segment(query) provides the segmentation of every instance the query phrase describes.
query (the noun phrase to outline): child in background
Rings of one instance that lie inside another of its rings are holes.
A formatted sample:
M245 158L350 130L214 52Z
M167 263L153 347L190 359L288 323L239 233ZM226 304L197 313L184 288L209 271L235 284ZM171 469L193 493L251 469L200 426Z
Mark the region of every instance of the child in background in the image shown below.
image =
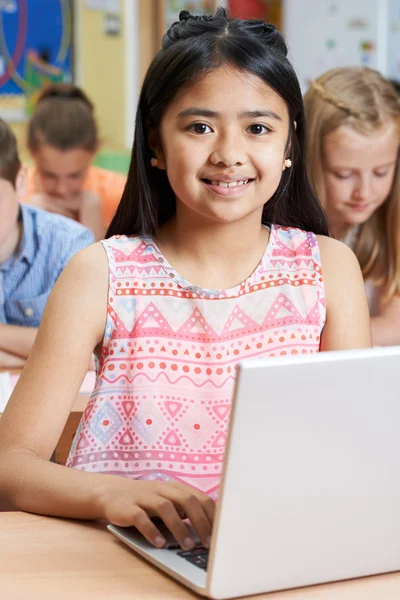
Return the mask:
M32 347L48 296L62 270L72 256L79 250L92 243L94 239L90 230L62 216L52 215L36 208L20 204L18 200L23 196L26 186L26 174L19 160L15 136L7 124L0 118L0 368L22 367Z
M104 518L121 526L135 525L151 543L161 547L165 541L151 517L160 517L184 549L194 545L181 516L186 515L208 547L221 474L236 366L244 358L307 354L325 350L370 346L369 318L360 269L351 250L328 236L324 215L308 184L305 163L304 114L300 89L281 34L265 22L230 20L223 8L213 17L196 17L185 11L164 37L163 46L148 70L139 101L131 165L124 194L105 241L81 252L63 274L52 295L34 349L0 423L0 492L6 505L32 512L78 518ZM96 387L82 419L66 467L48 462L67 418L93 349L98 359Z
M314 81L305 97L306 120L308 131L309 155L309 170L319 197L325 208L330 229L336 238L343 241L353 249L360 263L364 278L372 320L372 337L375 345L396 345L400 343L400 179L399 156L400 130L400 105L395 88L376 71L362 67L349 67L330 70Z
M35 111L30 120L28 131L28 146L35 164L34 169L29 170L28 189L26 202L52 212L59 213L74 219L93 230L97 240L102 238L114 214L120 200L125 183L125 176L90 165L99 145L93 104L79 88L66 84L57 84L46 88L39 98Z

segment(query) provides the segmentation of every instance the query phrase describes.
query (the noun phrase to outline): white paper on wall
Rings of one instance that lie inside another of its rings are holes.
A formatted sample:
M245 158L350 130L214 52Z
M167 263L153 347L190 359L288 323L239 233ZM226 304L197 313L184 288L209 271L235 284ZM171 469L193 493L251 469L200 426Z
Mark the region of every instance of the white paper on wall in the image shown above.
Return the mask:
M346 66L366 66L378 69L386 76L388 59L388 2L392 4L393 21L398 19L397 8L400 12L400 0L300 0L284 0L284 22L283 29L289 49L289 56L297 73L303 93L308 89L310 81L330 68ZM392 41L397 50L397 54L400 60L400 37ZM393 58L393 70L400 67L398 58ZM396 35L400 36L400 30Z
M400 0L389 0L388 13L388 76L389 78L400 82Z

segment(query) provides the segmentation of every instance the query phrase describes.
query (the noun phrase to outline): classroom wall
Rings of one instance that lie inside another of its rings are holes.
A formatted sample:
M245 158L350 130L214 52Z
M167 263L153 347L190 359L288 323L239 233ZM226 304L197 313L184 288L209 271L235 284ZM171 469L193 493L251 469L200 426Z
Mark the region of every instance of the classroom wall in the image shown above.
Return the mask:
M125 147L126 115L126 85L125 78L127 58L125 52L127 29L125 20L126 2L121 0L121 31L119 35L105 35L104 30L105 13L100 10L94 10L88 7L86 2L82 0L74 0L75 40L75 68L77 84L82 86L94 102L96 106L96 113L100 128L100 135L105 146L119 148Z

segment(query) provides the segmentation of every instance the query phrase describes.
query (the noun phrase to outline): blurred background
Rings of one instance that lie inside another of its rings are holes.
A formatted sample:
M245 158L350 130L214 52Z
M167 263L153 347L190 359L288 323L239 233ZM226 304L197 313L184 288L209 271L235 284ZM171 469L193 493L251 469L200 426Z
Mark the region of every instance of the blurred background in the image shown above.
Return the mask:
M207 0L0 0L0 115L10 123L17 136L22 158L29 163L30 159L25 149L26 125L40 90L51 82L68 81L82 87L95 104L101 139L101 148L95 160L97 166L123 173L127 172L137 99L143 77L152 58L159 48L163 32L178 16L180 10L187 9L194 13L213 13L217 5L227 7L231 15L243 18L260 18L275 24L284 34L304 93L313 77L334 66L363 65L378 69L385 77L400 81L400 0L228 0L216 2Z

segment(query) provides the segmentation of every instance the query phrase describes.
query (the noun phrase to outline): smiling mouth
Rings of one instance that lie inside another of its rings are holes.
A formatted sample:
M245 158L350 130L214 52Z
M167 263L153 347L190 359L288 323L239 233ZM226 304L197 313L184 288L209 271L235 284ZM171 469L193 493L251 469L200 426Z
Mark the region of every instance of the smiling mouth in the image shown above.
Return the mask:
M254 181L254 179L248 179L228 182L222 181L205 179L204 177L203 181L209 185L225 188L234 188L242 186Z

